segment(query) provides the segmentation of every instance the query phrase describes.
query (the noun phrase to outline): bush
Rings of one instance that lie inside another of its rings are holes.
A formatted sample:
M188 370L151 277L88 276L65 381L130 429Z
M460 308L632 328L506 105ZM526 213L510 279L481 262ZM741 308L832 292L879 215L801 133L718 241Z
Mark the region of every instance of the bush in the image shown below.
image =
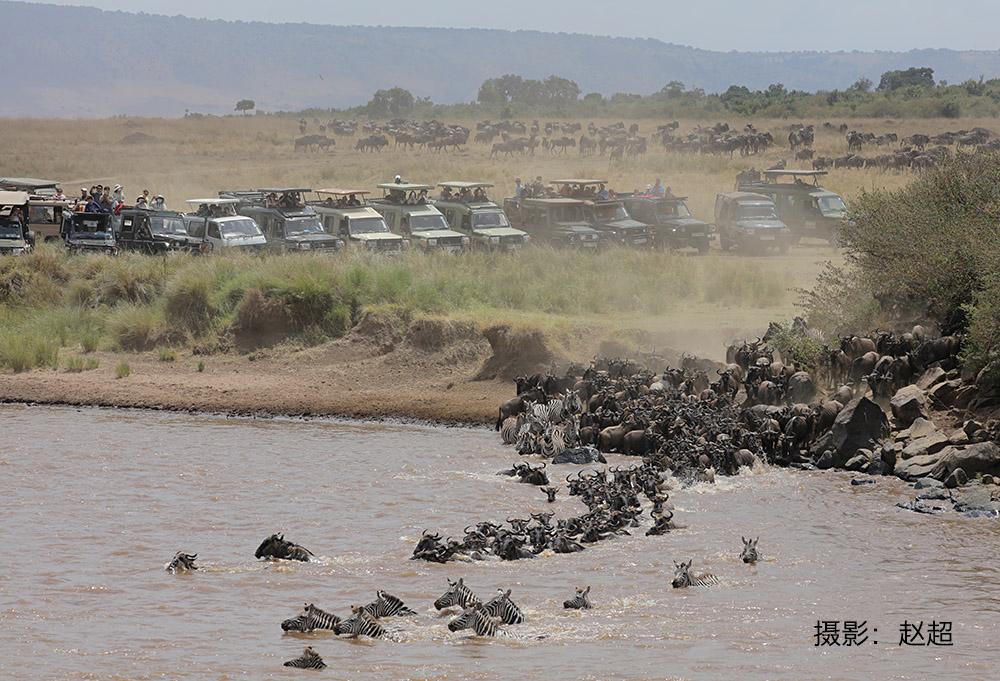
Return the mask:
M130 364L126 361L122 360L116 365L115 370L115 374L118 379L124 378L130 376Z

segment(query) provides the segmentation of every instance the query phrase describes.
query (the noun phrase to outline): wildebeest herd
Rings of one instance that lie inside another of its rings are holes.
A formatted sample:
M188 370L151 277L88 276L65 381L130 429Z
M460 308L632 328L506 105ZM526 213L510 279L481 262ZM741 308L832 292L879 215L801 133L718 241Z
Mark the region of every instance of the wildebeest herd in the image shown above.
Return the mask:
M470 142L490 146L489 157L498 159L541 153L563 155L575 148L580 156L607 155L611 163L645 154L650 143L658 143L665 153L740 156L745 157L766 152L787 135L789 149L797 161L811 162L814 169L841 168L877 168L881 170L923 169L934 166L950 151L979 151L1000 149L1000 140L982 126L934 134L916 133L900 138L899 133L850 130L846 124L822 123L821 130L843 134L847 153L842 156L816 156L814 148L816 125L795 123L769 131L759 131L752 122L736 130L723 121L708 125L695 125L689 133L679 133L678 121L659 124L646 135L640 135L639 124L621 122L600 126L591 121L585 128L581 122L479 121L474 136L469 128L457 124L397 118L381 123L370 121L361 126L364 135L355 142L356 151L375 152L390 146L409 150L422 149L435 153L461 150ZM319 133L305 134L309 124L303 119L298 122L302 136L294 140L295 150L328 150L337 143L323 133L329 131L336 135L354 136L359 128L358 121L333 119L327 123L313 122ZM862 153L866 146L883 152L866 157Z

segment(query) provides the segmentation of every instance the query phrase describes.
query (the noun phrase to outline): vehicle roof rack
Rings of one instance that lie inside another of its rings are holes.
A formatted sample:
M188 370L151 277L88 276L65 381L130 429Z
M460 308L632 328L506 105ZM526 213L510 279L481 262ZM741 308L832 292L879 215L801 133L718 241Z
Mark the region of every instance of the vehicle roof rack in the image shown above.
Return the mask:
M325 189L321 189L315 190L315 193L320 194L326 194L342 196L355 195L359 194L364 195L370 194L371 192L367 190L333 188L332 188Z
M190 199L186 200L186 203L191 204L234 204L239 203L239 199L235 198L200 198L198 199Z
M430 190L435 189L433 185L409 183L400 183L391 182L387 183L382 183L377 185L378 188L388 191L393 190L397 190L406 192L413 191Z
M596 184L608 184L608 181L603 179L574 179L558 179L549 181L552 184L579 184L583 185Z
M486 182L449 181L437 183L441 187L446 187L454 189L469 189L495 187L494 183Z

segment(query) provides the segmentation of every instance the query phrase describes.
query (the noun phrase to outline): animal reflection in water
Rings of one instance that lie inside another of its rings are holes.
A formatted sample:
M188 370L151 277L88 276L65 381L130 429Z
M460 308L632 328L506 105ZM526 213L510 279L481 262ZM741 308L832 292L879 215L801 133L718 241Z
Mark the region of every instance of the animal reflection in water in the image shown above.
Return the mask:
M289 541L285 540L283 534L274 534L262 541L255 554L256 558L274 558L310 562L314 555L311 551Z
M720 583L718 579L715 575L708 573L700 575L694 575L689 571L693 561L690 560L686 563L675 563L676 570L672 582L673 588L684 588L692 586L714 586Z

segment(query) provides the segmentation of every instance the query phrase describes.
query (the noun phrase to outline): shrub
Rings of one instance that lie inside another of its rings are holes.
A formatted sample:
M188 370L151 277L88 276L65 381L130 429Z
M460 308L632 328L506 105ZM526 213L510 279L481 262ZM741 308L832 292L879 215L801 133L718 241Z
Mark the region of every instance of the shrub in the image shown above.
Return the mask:
M123 361L119 361L115 368L115 374L118 379L124 378L130 376L130 366L127 361L121 360Z

